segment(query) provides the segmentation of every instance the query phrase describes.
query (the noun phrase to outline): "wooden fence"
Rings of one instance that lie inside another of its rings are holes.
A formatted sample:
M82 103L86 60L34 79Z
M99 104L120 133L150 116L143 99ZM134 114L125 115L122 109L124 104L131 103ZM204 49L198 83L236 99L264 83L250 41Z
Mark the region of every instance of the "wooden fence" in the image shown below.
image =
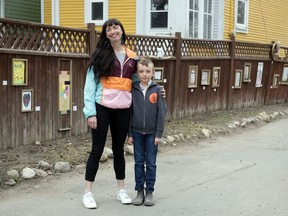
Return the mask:
M0 150L47 140L82 134L87 132L86 121L82 113L83 105L83 90L86 74L86 68L90 55L95 48L99 36L93 24L89 24L87 30L75 29L44 25L5 19L0 19L0 69L1 79L0 98L2 105L0 112ZM275 104L287 102L288 98L288 68L286 55L288 48L280 47L280 52L283 56L274 57L274 44L261 44L236 41L233 37L229 41L199 40L182 38L180 33L176 33L174 37L158 37L138 35L129 35L125 44L140 56L151 56L157 69L156 80L165 87L167 95L168 113L168 118L181 118L186 116L209 111ZM24 99L25 94L30 94L32 100L30 106L26 107ZM26 69L22 71L22 78L17 77L17 68L22 66Z

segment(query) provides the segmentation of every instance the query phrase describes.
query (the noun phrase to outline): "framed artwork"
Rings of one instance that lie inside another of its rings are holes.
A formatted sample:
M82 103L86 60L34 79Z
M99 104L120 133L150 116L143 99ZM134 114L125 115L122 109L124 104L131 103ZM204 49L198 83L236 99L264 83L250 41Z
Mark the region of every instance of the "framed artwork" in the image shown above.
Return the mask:
M17 86L24 86L28 84L28 60L26 59L21 59L13 58L12 61L12 85Z
M29 112L33 111L33 90L31 89L25 89L27 90L22 90L21 99L21 112Z
M201 85L209 85L210 83L210 71L212 70L207 69L203 69L201 73Z
M164 68L162 67L155 67L153 79L153 81L158 82L156 83L163 82L163 78Z
M193 66L189 66L188 79L188 88L197 88L198 72L198 66L192 65Z
M242 78L242 74L243 70L239 69L237 69L235 75L234 88L241 88Z
M274 74L273 79L272 88L278 88L279 80L279 74Z
M288 84L288 64L285 64L283 68L282 79L281 80L281 84Z
M256 85L254 86L258 87L262 87L262 82L263 68L263 62L258 62L257 73L256 81Z
M220 83L220 67L213 67L212 78L212 87L219 87Z
M251 63L245 63L244 70L243 78L243 82L251 82L250 76L251 74Z

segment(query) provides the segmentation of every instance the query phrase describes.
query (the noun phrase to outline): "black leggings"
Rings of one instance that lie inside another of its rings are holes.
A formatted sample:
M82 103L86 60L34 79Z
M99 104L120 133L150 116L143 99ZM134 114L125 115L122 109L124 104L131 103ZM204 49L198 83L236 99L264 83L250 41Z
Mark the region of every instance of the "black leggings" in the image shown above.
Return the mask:
M129 124L130 114L129 108L125 109L113 109L102 106L96 103L97 119L97 128L92 130L92 147L91 152L87 161L86 169L85 180L89 181L94 182L96 174L98 170L99 166L99 162L104 149L109 126L110 124L110 128L112 139L113 161L115 174L117 180L121 180L125 179L125 168L124 145L127 136Z

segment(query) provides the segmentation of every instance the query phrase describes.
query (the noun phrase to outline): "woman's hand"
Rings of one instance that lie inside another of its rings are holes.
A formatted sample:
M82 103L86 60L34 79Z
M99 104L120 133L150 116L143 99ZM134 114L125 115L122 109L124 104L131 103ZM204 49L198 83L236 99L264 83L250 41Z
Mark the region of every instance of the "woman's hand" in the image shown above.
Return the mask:
M132 137L128 137L127 143L129 144L127 145L133 145L133 138Z
M97 117L95 116L91 116L93 117L89 117L87 120L88 126L93 129L96 129L97 127Z

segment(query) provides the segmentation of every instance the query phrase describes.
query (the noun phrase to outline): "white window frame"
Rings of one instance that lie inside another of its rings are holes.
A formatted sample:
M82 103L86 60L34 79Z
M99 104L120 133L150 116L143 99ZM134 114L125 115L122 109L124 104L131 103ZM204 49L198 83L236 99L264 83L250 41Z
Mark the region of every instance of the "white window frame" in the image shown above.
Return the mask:
M248 22L249 18L248 20L249 4L249 0L235 0L235 31L237 32L248 33ZM238 23L238 2L243 2L245 4L244 9L245 10L244 13L244 24L240 23Z
M146 29L147 29L149 33L147 34L152 34L158 36L170 36L171 34L171 22L170 24L171 17L171 8L169 7L172 7L171 4L172 4L171 2L175 0L169 0L168 3L168 8L167 10L160 10L157 12L165 12L167 11L168 14L167 19L167 27L161 27L155 28L157 27L151 28L151 0L144 0L145 3L144 4L148 13L148 19L144 22L146 22ZM146 1L149 1L149 3L146 3ZM154 12L156 12L155 10Z
M44 0L41 0L41 7L40 5L41 9L41 23L44 24Z
M108 0L86 0L84 1L85 17L85 23L94 23L99 26L103 25L104 23L108 18ZM92 3L94 3L97 2L103 3L103 20L93 20L91 19L92 15L91 7Z
M214 10L214 0L212 0L212 6L211 13L203 12L205 11L204 6L204 1L202 0L198 0L199 10L197 11L189 8L189 0L188 3L188 17L187 24L189 27L189 21L190 23L189 16L190 12L193 11L198 13L198 37L195 39L203 39L204 37L204 15L207 15L212 17L211 30L210 28L211 34L211 38L209 39L213 39L213 30ZM188 36L192 38L194 37ZM189 33L189 28L188 31ZM194 30L193 31L194 33Z
M0 0L0 18L4 18L5 16L5 1L4 0Z
M52 25L55 25L59 26L60 24L59 9L59 0L52 0Z

